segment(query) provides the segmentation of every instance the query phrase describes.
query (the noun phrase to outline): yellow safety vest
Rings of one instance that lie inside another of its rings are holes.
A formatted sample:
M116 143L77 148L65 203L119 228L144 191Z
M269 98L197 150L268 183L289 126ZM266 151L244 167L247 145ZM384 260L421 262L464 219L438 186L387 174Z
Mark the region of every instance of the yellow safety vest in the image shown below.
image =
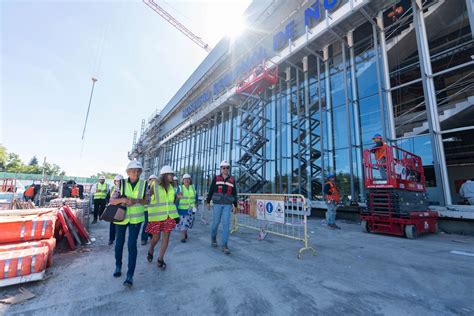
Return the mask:
M102 190L102 192L98 192L94 193L94 199L105 199L107 194L107 183L104 182L103 184L99 183L97 183L96 188L97 192L98 190Z
M169 217L174 219L179 217L176 206L174 203L175 191L172 185L169 185L168 192L160 185L155 182L152 186L153 192L154 192L151 198L151 202L148 206L148 221L151 222L164 221Z
M136 224L144 222L145 218L144 214L145 210L145 206L142 204L134 204L127 207L126 216L123 222L115 222L115 224L121 225L132 224ZM133 189L131 185L128 180L125 180L125 194L124 192L124 188L120 187L121 194L131 199L143 199L145 191L145 181L140 179Z
M184 185L180 187L183 194L183 196L179 201L178 209L183 210L187 210L195 207L195 203L196 195L195 191L192 185L190 185L188 190Z

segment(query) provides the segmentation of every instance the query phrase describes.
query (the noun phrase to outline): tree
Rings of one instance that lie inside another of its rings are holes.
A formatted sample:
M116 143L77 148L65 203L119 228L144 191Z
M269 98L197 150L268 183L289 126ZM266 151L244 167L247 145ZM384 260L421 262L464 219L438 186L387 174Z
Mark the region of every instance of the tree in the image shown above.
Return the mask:
M8 158L8 154L6 148L2 145L0 143L0 169L1 171L5 170Z
M8 158L6 166L6 171L9 172L13 172L17 173L18 172L22 172L23 163L20 158L18 154L12 153L8 153Z
M119 175L120 174L109 172L102 171L98 173L95 175L90 176L93 178L99 178L100 176L104 176L106 179L113 180L115 176Z
M33 156L28 165L31 166L38 166L39 162L38 164L38 160L36 156Z

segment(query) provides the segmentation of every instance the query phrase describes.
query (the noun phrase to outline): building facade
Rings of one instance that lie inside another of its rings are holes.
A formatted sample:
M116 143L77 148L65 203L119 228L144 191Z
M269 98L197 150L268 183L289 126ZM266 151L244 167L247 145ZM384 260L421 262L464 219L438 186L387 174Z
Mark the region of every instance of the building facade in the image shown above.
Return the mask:
M327 0L259 0L252 3L245 13L249 28L235 40L224 39L218 44L165 107L142 124L142 130L128 157L142 160L147 175L158 172L162 165L169 164L181 175L188 172L201 193L205 193L222 160L229 160L241 192L300 193L314 201L322 199L322 186L328 173L334 173L346 199L365 201L362 155L364 149L372 147L372 136L380 132L389 143L422 156L430 200L433 205L446 205L459 203L458 189L463 180L474 177L474 15L471 0L405 0L401 1ZM278 67L278 78L276 83L252 93L237 93L239 86L261 64L269 68Z

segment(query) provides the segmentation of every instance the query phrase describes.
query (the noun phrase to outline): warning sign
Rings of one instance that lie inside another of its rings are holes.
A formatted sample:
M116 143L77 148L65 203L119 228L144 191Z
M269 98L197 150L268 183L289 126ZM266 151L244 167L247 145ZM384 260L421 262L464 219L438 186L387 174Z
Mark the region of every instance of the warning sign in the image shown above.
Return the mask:
M274 206L274 216L273 214L274 220L275 222L283 224L285 223L285 217L284 206L284 202L282 201L275 201L273 202Z
M265 201L261 200L257 200L256 207L257 219L261 220L265 220Z
M256 215L257 219L262 220L270 221L285 224L285 218L284 201L272 200L256 200Z

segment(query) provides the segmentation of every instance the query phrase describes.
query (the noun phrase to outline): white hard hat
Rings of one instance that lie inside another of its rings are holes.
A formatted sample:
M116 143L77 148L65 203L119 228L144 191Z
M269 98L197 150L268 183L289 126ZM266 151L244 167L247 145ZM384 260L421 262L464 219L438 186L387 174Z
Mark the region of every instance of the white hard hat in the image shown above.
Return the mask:
M106 179L105 176L101 176L100 175L99 180L105 180Z
M133 169L143 169L143 168L140 162L136 160L132 160L132 162L131 160L127 166L126 170Z
M184 174L182 178L185 179L191 179L191 175L187 174Z
M120 175L116 175L114 178L114 181L119 181L123 179L124 178Z
M157 179L156 175L153 174L149 176L148 180L155 179Z
M173 179L174 181L178 181L178 177L176 176L174 176Z
M174 172L171 166L165 165L167 166L163 166L160 171L160 175L169 174L174 174Z
M230 167L230 165L228 161L227 160L223 160L220 164L220 167L226 166Z

